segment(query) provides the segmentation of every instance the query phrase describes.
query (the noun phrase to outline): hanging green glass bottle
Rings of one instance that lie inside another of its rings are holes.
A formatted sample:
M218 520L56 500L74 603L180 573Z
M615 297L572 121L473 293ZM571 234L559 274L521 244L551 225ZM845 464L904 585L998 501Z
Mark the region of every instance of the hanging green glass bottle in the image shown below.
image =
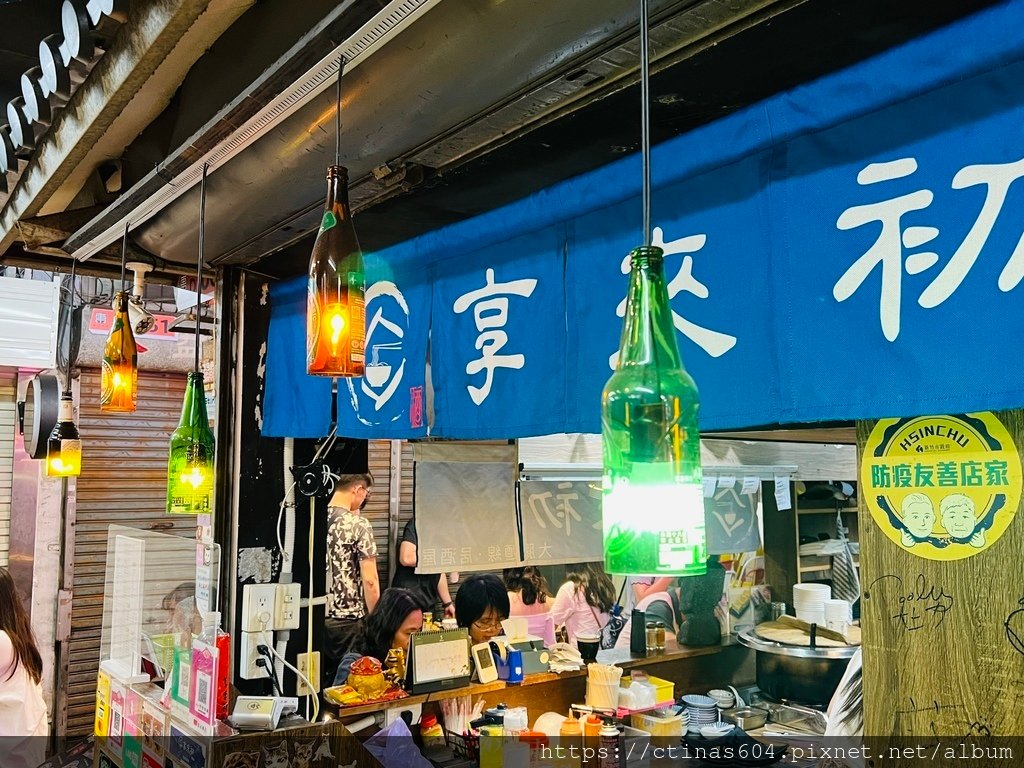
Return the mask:
M178 426L171 435L168 467L167 514L193 514L208 513L212 510L214 485L214 457L215 439L209 425L206 407L203 374L197 370L188 374L187 384L182 414Z
M688 576L705 574L707 557L698 423L699 397L695 383L682 366L663 270L663 250L647 245L632 251L627 300L618 365L602 392L603 482L603 505L605 570L614 574L656 574Z

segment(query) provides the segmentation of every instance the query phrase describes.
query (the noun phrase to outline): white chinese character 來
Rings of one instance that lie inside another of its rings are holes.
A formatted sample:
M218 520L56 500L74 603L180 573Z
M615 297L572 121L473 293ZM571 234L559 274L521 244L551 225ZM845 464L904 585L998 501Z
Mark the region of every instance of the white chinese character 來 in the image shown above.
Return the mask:
M481 386L468 385L467 390L475 405L480 405L490 395L495 369L499 367L521 369L525 364L525 354L498 355L508 342L508 334L503 330L508 320L509 296L531 297L537 283L537 279L522 279L496 284L494 269L488 268L485 274L485 287L462 294L455 302L453 308L458 315L473 307L474 322L478 333L475 346L481 354L480 358L469 362L464 370L470 377L484 370L485 378Z
M679 270L666 287L670 301L683 291L701 299L707 299L710 294L707 286L697 280L692 274L693 258L690 254L700 251L708 240L704 234L690 235L667 242L664 239L664 232L660 226L653 229L652 245L662 249L666 257L679 254L685 254L681 262ZM734 347L737 342L736 337L706 328L696 324L679 314L673 308L672 315L675 328L713 357L720 357ZM623 274L628 274L631 266L628 253L622 261L621 270ZM625 317L626 299L622 299L615 312L620 317ZM614 369L618 364L619 351L609 358L609 366Z
M884 337L892 342L899 336L903 270L914 276L932 267L938 260L937 253L926 251L908 254L904 260L903 249L914 249L936 238L940 232L937 228L928 226L902 226L902 217L907 213L927 208L933 200L933 193L925 188L913 192L874 203L851 207L844 210L837 220L837 229L848 230L872 223L881 223L877 240L837 281L833 288L833 295L837 302L843 302L853 295L878 264L881 269L880 321ZM860 171L857 178L858 184L864 186L899 179L912 175L918 168L915 158L904 158L896 161L870 164Z

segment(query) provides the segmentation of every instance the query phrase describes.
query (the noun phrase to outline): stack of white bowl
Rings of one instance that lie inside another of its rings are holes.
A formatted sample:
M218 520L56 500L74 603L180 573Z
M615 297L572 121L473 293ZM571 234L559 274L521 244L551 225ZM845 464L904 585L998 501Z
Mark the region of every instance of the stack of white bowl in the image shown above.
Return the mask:
M824 609L825 601L831 598L831 586L822 584L807 583L793 585L793 601L797 618L809 623L825 626L826 622Z
M712 725L719 721L719 711L716 701L710 697L697 694L682 696L682 702L684 706L684 710L687 714L687 727L690 733L700 733L701 727Z

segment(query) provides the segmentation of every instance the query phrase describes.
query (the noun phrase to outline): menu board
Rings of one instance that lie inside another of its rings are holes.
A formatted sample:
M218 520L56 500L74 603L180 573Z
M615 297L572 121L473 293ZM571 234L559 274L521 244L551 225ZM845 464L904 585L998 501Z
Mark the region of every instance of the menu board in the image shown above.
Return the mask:
M515 503L516 459L515 446L467 446L429 446L429 453L418 447L414 470L414 498L418 544L418 573L491 570L517 566L521 563Z
M554 481L530 480L521 482L519 491L524 563L532 565L549 565L603 560L601 480Z

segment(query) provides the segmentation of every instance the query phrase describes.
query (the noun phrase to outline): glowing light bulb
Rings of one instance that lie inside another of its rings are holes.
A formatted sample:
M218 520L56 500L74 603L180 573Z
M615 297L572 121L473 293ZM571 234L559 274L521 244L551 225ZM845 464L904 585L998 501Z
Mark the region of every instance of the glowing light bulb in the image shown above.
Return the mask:
M180 477L181 481L188 484L194 489L198 489L205 481L205 475L201 467L193 466L190 470L184 473Z

